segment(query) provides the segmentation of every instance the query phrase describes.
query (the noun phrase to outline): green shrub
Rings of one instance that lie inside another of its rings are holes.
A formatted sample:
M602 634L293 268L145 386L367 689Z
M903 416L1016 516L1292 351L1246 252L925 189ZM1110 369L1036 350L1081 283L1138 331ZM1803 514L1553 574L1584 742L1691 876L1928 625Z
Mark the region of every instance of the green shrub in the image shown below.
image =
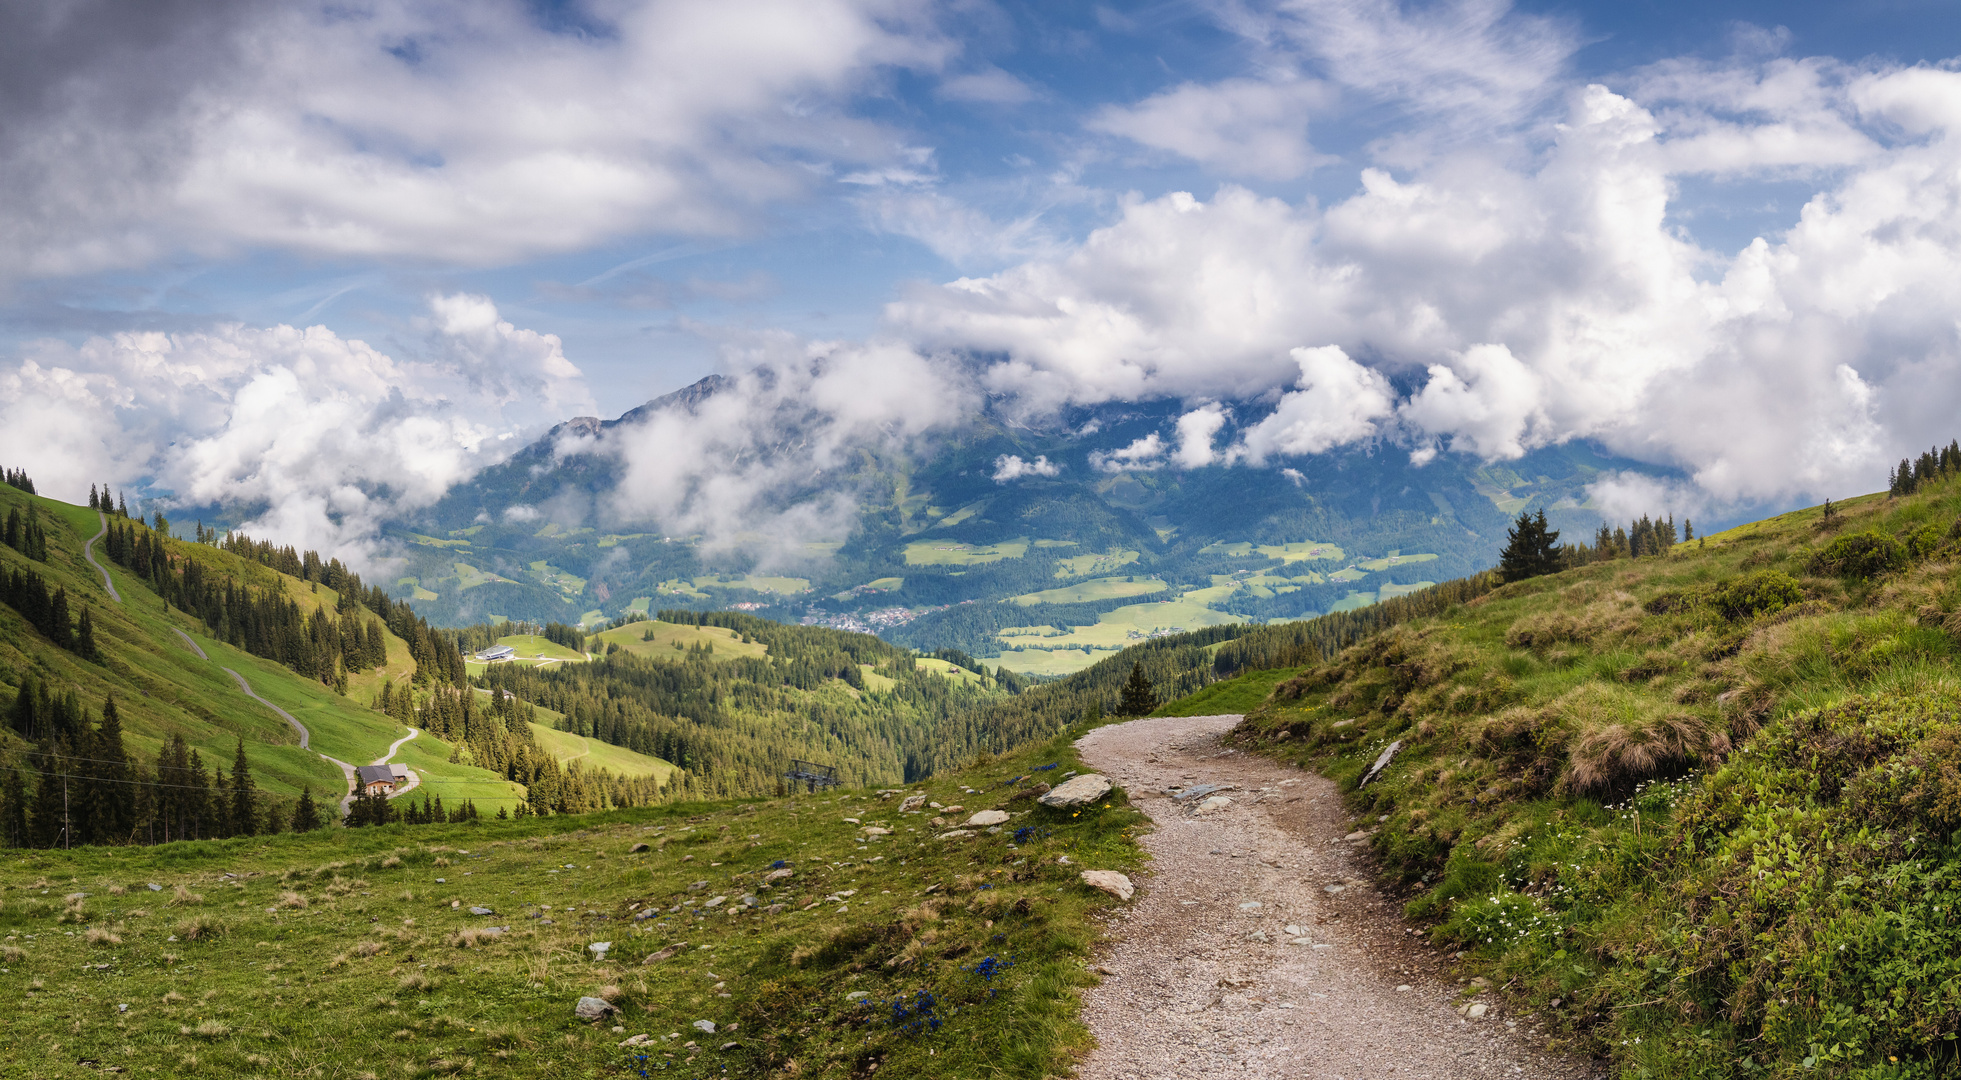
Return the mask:
M1862 580L1868 580L1905 567L1909 561L1908 549L1898 541L1873 531L1866 531L1839 536L1812 558L1810 565L1812 572Z
M1797 581L1784 572L1775 570L1761 570L1729 581L1714 588L1709 601L1727 620L1739 620L1774 612L1803 601L1803 590Z

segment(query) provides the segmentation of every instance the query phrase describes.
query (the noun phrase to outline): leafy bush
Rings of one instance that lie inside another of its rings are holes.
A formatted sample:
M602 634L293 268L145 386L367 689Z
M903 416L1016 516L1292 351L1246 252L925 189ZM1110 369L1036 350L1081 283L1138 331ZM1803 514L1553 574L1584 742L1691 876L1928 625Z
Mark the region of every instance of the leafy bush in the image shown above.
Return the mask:
M1872 530L1839 536L1811 559L1810 568L1813 572L1867 581L1904 567L1910 562L1908 548L1897 541Z
M1781 571L1762 570L1733 579L1715 588L1710 597L1711 604L1727 619L1734 621L1774 612L1803 601L1803 590L1797 581Z

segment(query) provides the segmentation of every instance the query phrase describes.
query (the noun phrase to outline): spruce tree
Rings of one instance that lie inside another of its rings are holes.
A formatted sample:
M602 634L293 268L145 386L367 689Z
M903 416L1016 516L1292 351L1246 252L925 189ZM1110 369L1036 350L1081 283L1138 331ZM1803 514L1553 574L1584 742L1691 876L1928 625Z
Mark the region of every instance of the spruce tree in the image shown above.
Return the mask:
M1134 662L1132 671L1122 690L1119 708L1119 715L1144 716L1154 711L1160 704L1153 685L1142 671L1141 662Z
M90 819L87 831L92 843L128 843L136 827L135 792L118 707L111 696L105 703L101 722L93 734L89 756L94 759L89 770L97 782L90 785Z
M296 833L310 832L320 827L321 823L318 809L311 795L310 786L303 786L302 794L294 807L291 819L291 829Z
M88 660L95 660L98 656L89 606L84 603L79 621L74 648L77 655Z
M1556 572L1561 568L1557 542L1559 533L1549 529L1543 510L1533 515L1522 512L1512 528L1508 530L1508 543L1501 553L1498 570L1507 583Z
M29 837L27 818L28 798L22 778L18 768L10 765L7 769L4 780L0 780L0 845L16 848L29 846Z
M254 795L253 786L241 737L237 741L231 780L231 822L233 835L250 836L258 831L259 821L254 809Z

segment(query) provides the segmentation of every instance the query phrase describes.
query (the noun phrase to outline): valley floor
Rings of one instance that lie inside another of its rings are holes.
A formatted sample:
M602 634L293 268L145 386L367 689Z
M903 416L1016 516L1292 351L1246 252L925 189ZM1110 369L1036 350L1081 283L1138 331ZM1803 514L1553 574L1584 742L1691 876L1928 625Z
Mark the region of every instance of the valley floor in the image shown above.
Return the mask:
M1587 1077L1597 1072L1593 1062L1544 1054L1533 1014L1507 1015L1493 995L1455 983L1448 954L1424 943L1368 881L1360 843L1343 840L1354 830L1333 781L1221 746L1219 738L1242 718L1230 715L1142 719L1098 728L1076 743L1086 761L1117 781L1157 828L1141 840L1154 862L1137 901L1112 915L1115 944L1102 964L1104 983L1084 994L1084 1020L1099 1041L1080 1074L1086 1080L1146 1080L1219 1077L1336 1078ZM1199 811L1203 793L1180 802L1164 792L1220 783L1229 804ZM1459 1007L1481 1014L1474 1020L1459 1015Z

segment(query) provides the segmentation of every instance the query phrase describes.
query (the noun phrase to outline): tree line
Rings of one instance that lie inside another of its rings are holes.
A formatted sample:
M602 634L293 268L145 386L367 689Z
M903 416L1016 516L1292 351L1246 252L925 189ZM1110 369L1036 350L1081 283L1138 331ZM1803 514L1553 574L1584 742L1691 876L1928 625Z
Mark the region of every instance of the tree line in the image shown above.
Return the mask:
M215 763L208 772L200 755L178 735L160 748L153 765L136 760L126 749L118 707L113 696L104 700L99 723L74 690L58 694L30 676L23 683L8 714L9 726L36 747L25 754L34 768L28 776L11 763L0 777L0 845L18 848L68 848L90 844L128 845L318 829L323 820L308 788L297 800L281 800L256 788L239 738L229 770Z
M9 485L28 494L36 494L35 485L24 470L9 468L0 469L0 480Z
M1932 481L1961 471L1961 440L1954 440L1945 448L1935 447L1911 460L1902 459L1897 467L1889 471L1889 495L1896 497L1913 494L1923 485Z

